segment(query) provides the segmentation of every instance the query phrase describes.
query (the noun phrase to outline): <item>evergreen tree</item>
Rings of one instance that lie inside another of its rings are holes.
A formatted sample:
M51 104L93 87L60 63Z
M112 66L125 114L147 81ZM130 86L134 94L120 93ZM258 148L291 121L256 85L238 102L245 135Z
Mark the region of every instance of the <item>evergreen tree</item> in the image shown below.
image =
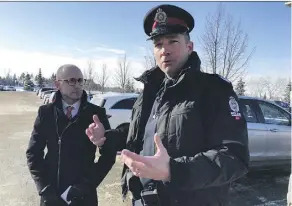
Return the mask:
M25 77L24 84L24 90L28 91L32 91L34 86L33 82L31 80L31 76L27 73Z
M290 106L290 102L291 88L291 80L289 80L289 82L286 87L284 97L284 101L288 103L289 103Z
M134 82L129 79L128 79L125 86L125 91L123 92L129 92L130 93L135 92L134 83Z
M22 85L24 85L25 77L25 73L24 72L20 75L19 79L19 83L20 81Z
M13 76L13 85L16 85L17 83L17 78L15 73Z
M39 68L39 72L37 76L37 80L36 78L37 81L36 81L39 86L39 87L43 87L44 83L44 77L43 79L41 68Z
M242 78L243 77L241 77L238 82L236 86L235 90L237 94L237 95L242 96L246 95L244 94L246 90L245 89L245 83Z
M56 74L53 73L50 79L50 80L54 82L56 79Z

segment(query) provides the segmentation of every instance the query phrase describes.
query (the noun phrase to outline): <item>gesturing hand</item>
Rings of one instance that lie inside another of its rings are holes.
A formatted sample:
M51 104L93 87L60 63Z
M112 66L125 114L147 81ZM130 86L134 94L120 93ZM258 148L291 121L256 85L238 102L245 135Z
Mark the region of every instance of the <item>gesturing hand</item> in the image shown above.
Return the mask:
M103 124L100 121L97 115L93 115L93 119L94 123L90 124L88 128L86 129L86 133L89 138L91 142L97 146L101 146L103 145L106 138L104 137L105 131Z
M156 154L153 156L142 156L132 152L128 150L123 150L121 154L122 161L126 164L133 173L135 175L140 177L145 178L156 180L167 181L170 179L169 160L170 158L167 152L167 151L163 145L160 138L156 133L154 136L154 140L157 150Z

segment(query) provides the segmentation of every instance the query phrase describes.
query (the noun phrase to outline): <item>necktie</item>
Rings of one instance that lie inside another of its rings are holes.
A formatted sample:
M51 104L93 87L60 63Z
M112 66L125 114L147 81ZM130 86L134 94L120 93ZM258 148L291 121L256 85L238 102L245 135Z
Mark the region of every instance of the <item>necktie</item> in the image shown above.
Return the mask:
M67 108L67 112L66 115L69 120L72 118L72 110L75 108L72 106L67 106L66 110Z

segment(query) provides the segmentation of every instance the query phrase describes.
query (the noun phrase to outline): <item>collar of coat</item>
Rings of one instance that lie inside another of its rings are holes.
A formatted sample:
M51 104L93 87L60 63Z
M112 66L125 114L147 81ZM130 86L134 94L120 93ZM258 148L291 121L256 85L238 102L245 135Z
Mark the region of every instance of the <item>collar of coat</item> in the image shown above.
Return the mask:
M58 90L55 95L53 102L53 103L57 108L62 109L62 95L60 91ZM83 93L81 99L80 110L81 108L84 109L87 105L87 97L88 99L86 91L83 90Z
M163 80L165 79L165 75L158 66L152 68L151 69L146 71L139 77L135 78L135 80L139 81L145 84L149 83L154 84L160 85ZM177 77L177 81L179 79L181 75L188 71L200 71L201 61L197 53L198 52L193 51L190 56L188 60L184 66L180 73Z

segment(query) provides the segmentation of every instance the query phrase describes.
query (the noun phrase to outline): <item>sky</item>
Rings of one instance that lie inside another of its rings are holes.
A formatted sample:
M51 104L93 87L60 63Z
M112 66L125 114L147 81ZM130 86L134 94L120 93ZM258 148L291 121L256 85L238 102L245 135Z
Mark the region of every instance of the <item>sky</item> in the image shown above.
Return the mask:
M108 71L111 76L117 67L117 60L126 53L131 63L131 76L139 76L144 70L144 57L152 48L151 41L146 41L147 37L143 29L143 19L148 10L162 3L169 3L180 6L190 12L195 17L195 27L191 34L191 38L194 42L194 47L204 63L204 53L200 46L199 39L204 32L205 22L206 17L215 12L219 2L0 2L0 76L4 75L9 69L18 75L22 72L37 73L39 68L42 68L44 76L48 77L63 64L72 63L82 68L86 68L89 60L93 62L95 71L98 72L101 68L102 63L107 63ZM248 52L257 47L247 69L248 77L254 77L268 75L274 78L279 76L284 77L290 76L291 64L291 8L285 6L283 2L223 2L226 12L233 16L236 21L241 21L242 29L249 35L249 43Z

